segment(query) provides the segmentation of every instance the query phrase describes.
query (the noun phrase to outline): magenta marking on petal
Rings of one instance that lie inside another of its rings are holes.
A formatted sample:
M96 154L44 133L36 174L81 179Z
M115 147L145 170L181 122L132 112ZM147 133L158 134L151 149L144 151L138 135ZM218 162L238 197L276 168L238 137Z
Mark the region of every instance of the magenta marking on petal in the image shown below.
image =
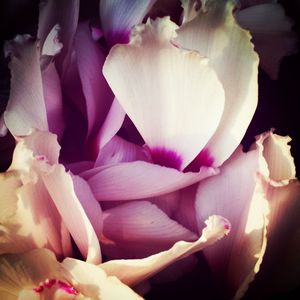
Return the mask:
M56 283L56 279L47 279L44 283L44 287L49 288L50 288Z
M41 284L37 287L32 289L37 293L41 293L46 289L50 289L53 287L60 289L69 294L73 295L77 295L78 293L76 289L72 286L71 285L60 280L52 279L46 279L44 282L40 283Z
M214 162L214 158L211 155L208 149L203 149L196 157L184 170L184 172L199 172L200 168L203 166L210 167L212 166Z
M44 289L44 287L42 286L40 286L36 288L33 288L33 292L34 291L37 293L41 293Z
M62 281L58 281L59 288L63 290L69 294L76 295L78 294L77 290L72 286Z
M151 156L153 161L153 163L163 166L180 170L182 163L182 159L175 151L166 149L162 147L158 147L150 149Z

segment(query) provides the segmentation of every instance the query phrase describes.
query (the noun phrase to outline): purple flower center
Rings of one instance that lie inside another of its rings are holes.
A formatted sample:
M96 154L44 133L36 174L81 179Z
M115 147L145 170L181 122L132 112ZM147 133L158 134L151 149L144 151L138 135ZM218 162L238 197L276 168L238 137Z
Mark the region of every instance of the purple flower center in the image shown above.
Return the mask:
M184 170L184 172L199 172L200 168L203 166L210 167L212 166L214 162L214 158L211 155L208 149L203 149L196 157Z
M166 148L161 147L158 147L150 149L151 156L153 161L153 163L163 166L176 169L180 171L182 163L182 158L175 151L166 149Z

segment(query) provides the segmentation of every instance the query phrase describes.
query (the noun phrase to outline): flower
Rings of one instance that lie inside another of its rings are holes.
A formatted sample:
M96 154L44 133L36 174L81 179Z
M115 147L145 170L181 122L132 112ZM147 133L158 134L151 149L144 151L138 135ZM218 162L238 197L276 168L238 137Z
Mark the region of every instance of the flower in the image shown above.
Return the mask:
M14 280L8 290L15 295L27 293L39 297L60 297L82 293L82 297L100 298L99 289L111 291L110 276L115 276L124 283L145 293L148 280L165 268L165 276L176 278L194 266L196 260L195 253L202 251L212 274L216 288L222 298L241 298L261 267L264 277L255 282L268 286L273 279L269 270L276 253L285 257L285 250L279 246L283 241L290 244L290 249L298 248L296 238L286 239L286 233L297 227L299 187L287 139L269 131L259 136L248 152L243 152L240 143L256 109L258 94L258 56L254 50L250 33L238 24L250 29L260 56L265 57L258 26L253 28L252 12L274 10L285 31L290 31L290 22L285 19L278 5L267 5L237 10L234 1L202 1L201 7L194 1L183 1L183 22L173 22L168 16L142 22L145 16L159 13L163 6L153 1L100 1L100 27L84 21L78 24L79 1L69 1L62 4L57 1L41 3L37 39L22 34L6 44L5 53L10 56L11 88L9 101L0 123L2 134L7 128L16 141L12 164L1 176L1 253L15 253L2 255L0 265L5 272L0 287L7 292L9 275L5 266L14 274L17 269L15 261L37 274L40 284L24 274L25 285ZM281 267L290 266L289 283L297 284L297 256L291 253L289 262L280 261ZM46 265L50 262L56 268L40 274L31 258L38 253ZM128 297L136 297L127 287L117 282L115 286L129 293ZM71 255L87 262L66 258L60 265L49 250L60 260ZM285 213L294 213L288 221ZM87 269L98 277L92 279Z

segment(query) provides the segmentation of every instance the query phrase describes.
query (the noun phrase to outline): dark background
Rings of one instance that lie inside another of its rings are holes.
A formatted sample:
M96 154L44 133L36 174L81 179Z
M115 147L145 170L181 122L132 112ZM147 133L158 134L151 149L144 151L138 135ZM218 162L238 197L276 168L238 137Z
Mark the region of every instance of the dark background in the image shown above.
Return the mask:
M296 176L300 177L300 112L299 108L300 96L300 51L282 60L278 81L270 80L267 74L260 70L259 75L259 104L256 112L244 139L243 144L247 147L253 141L253 137L258 134L271 128L275 128L277 133L283 135L288 135L292 137L292 153L295 159L296 166L298 171ZM12 39L16 34L29 33L35 36L38 17L38 0L1 0L0 5L0 48L3 49L3 41ZM179 280L174 283L165 284L162 286L154 286L150 293L145 297L148 299L217 299L220 297L211 295L207 296L203 290L210 290L210 282L209 278L205 278L201 275L200 265L195 270L184 278ZM9 71L7 67L7 60L4 58L2 50L0 56L0 114L2 113L6 105L9 93ZM294 29L297 33L300 41L300 0L286 0L281 2L285 9L287 14L294 20ZM81 21L91 15L97 18L98 12L98 1L91 0L85 1L82 0L80 16ZM300 288L286 293L271 296L267 299L300 299ZM0 168L5 169L10 161L5 162L5 158L0 145ZM202 288L204 293L201 293Z

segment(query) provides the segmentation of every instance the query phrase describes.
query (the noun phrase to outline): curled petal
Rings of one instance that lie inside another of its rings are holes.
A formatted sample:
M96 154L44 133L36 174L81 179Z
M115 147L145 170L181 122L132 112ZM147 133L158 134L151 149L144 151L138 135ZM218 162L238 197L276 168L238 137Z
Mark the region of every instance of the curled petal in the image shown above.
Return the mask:
M291 180L296 179L296 170L293 157L292 157L290 152L291 146L287 144L291 141L291 138L287 136L283 137L273 133L274 132L268 132L256 138L263 140L263 148L264 146L263 154L268 166L270 173L270 179L278 183L287 184Z
M170 43L174 37L177 26L166 17L137 26L133 31L130 44L126 45L116 45L110 52L104 65L103 72L118 100L141 134L150 150L154 161L161 165L171 166L181 170L190 163L205 145L218 126L223 111L224 99L224 92L213 69L208 66L208 61L196 52L192 52L180 49ZM138 59L139 67L135 66Z
M283 292L295 288L299 283L300 245L299 241L300 227L299 217L300 213L300 185L298 180L294 179L295 173L295 167L290 152L290 147L287 143L291 140L287 137L279 136L271 132L268 132L256 138L263 141L264 151L264 156L268 164L270 171L270 178L265 177L264 184L264 189L269 203L270 209L268 229L267 233L268 241L267 247L261 269L253 285L248 294L252 298L269 298L275 293Z
M209 64L216 72L225 90L225 106L222 118L217 130L206 146L206 149L214 159L214 165L220 165L229 157L239 144L252 118L257 105L258 93L257 79L258 69L258 55L254 52L253 47L250 41L251 37L249 33L241 28L236 22L232 14L233 6L233 1L221 1L214 0L206 2L205 11L200 9L196 18L180 27L178 31L178 36L176 39L176 43L185 48L195 50L209 59Z
M202 232L201 238L194 242L189 242L179 241L170 249L148 257L143 259L113 260L104 263L100 266L107 274L116 276L124 283L131 286L134 286L152 276L176 261L184 258L211 245L229 233L230 227L230 223L225 219L219 216L214 215L209 217L209 218L206 222L206 226Z
M98 266L93 265L76 259L67 258L62 262L62 266L69 271L75 282L73 286L83 294L91 299L115 300L119 299L138 300L142 300L142 298L134 292L127 286L120 281L117 277L113 276L109 276Z

